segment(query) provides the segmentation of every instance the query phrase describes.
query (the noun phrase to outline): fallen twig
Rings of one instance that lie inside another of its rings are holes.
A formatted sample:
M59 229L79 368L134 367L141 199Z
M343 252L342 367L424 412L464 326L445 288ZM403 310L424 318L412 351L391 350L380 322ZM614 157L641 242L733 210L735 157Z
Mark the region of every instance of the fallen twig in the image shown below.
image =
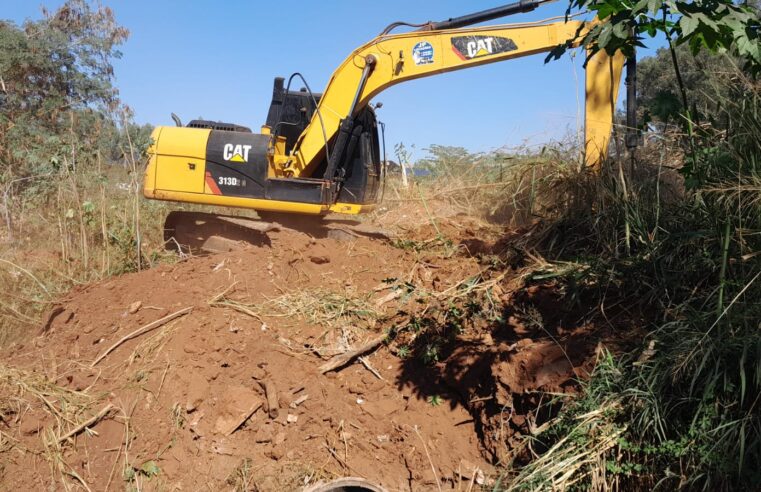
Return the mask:
M400 288L389 293L376 301L375 305L377 309L378 308L389 302L402 296L402 292Z
M275 384L272 380L269 379L260 383L264 390L267 402L267 412L271 419L276 419L279 413L279 405L277 392Z
M325 447L329 452L339 463L343 468L348 469L350 469L349 468L346 462L338 456L334 449L332 449L327 443L323 445L325 446Z
M167 360L167 364L162 376L159 387L157 391L156 400L158 400L160 396L165 380L168 370L170 366L170 364Z
M105 352L99 356L92 362L91 367L93 367L97 364L110 353L125 342L129 340L161 326L174 319L192 312L193 307L187 307L144 326L136 330L125 336L110 347Z
M63 306L57 305L52 309L48 315L45 323L41 331L43 333L47 333L50 329L55 318L59 315L66 311Z
M122 444L120 441L120 445L117 449L117 454L116 456L110 472L108 480L106 486L104 490L109 490L110 485L113 479L114 473L115 470L120 458L122 448Z
M209 299L207 304L212 305L222 300L230 292L235 288L238 282L233 282L231 285L226 288L221 292L215 295L210 299Z
M87 428L91 426L96 423L103 418L114 408L113 404L109 403L97 414L59 438L57 440L58 444L78 434Z
M359 357L358 359L364 366L364 367L380 380L384 380L384 379L378 371L370 365L369 361L364 357Z
M246 413L242 415L240 419L235 422L226 429L222 431L222 435L228 436L232 435L235 431L242 427L245 423L258 409L262 407L263 403L259 401L252 405L252 406Z
M436 472L436 469L430 455L426 444L422 436L418 430L417 424L412 428L420 440L423 445L425 453L427 457L433 473L433 475L436 481L437 487L439 492L443 492L442 491L441 483Z
M81 476L69 465L65 463L63 463L71 469L70 471L65 471L65 473L73 478L74 478L84 487L87 492L92 492L90 488Z
M320 374L324 374L333 370L343 367L357 357L362 355L375 349L383 343L386 339L386 335L384 334L369 341L356 349L343 353L332 358L327 362L319 367Z
M304 394L290 404L290 407L294 409L296 408L303 403L309 398L309 394Z
M226 307L234 310L254 318L263 323L264 323L263 319L256 313L251 309L245 305L239 302L234 300L225 299L223 300L216 300L208 304L213 307Z

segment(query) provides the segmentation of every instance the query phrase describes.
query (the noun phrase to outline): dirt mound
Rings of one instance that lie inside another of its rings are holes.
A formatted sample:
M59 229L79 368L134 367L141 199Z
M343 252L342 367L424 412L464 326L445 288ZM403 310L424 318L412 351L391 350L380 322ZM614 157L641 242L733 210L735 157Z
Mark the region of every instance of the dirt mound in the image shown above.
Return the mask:
M525 313L510 312L527 301L514 292L521 283L506 267L488 266L462 246L489 233L473 223L454 219L418 230L418 235L392 244L363 237L341 242L286 230L269 233L269 245L198 258L85 286L75 290L52 311L41 335L6 352L0 375L0 479L6 487L27 490L67 486L104 489L175 489L294 490L322 479L344 476L363 476L394 490L425 490L471 480L487 485L496 472L493 466L511 456L520 439L540 427L541 390L568 391L588 360L594 344L582 322L550 327L527 325ZM322 363L386 332L388 343L339 370L321 374ZM488 311L470 306L487 294L493 303Z

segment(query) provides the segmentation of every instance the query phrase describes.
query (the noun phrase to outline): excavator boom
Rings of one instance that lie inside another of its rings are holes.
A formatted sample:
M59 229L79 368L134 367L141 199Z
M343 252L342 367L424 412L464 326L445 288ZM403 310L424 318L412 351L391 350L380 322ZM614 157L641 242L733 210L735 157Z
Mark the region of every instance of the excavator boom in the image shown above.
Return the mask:
M550 51L558 45L577 38L577 34L590 27L582 22L573 21L528 25L507 25L433 31L417 31L393 35L382 34L354 51L333 74L309 125L301 135L292 154L282 161L295 176L308 175L320 161L327 144L339 131L340 124L370 102L380 92L398 83L420 78ZM589 166L596 166L604 157L612 127L613 117L624 59L622 55L611 57L600 51L587 65L585 88L586 97L585 128L587 135L585 146L585 160Z

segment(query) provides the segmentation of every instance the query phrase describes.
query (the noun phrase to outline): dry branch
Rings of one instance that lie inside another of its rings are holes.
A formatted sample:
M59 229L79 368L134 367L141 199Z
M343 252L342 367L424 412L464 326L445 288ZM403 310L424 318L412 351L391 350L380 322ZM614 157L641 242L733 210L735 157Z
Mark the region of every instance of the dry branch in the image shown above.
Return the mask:
M271 419L276 419L279 413L279 404L277 392L276 387L273 381L269 379L259 384L264 388L267 403L267 407L268 414Z
M91 367L93 367L97 364L110 353L122 344L127 341L159 327L174 319L185 315L191 312L193 308L191 307L187 307L148 324L128 334L114 344L92 362Z
M436 481L438 491L442 492L442 488L441 483L436 472L436 468L432 460L425 441L419 431L417 425L412 427L412 428L417 436L420 440L423 445L424 450L432 471L434 477Z
M359 357L358 359L368 371L369 371L376 377L381 380L385 380L384 379L380 373L369 363L365 357Z
M383 343L386 339L386 335L381 335L369 341L356 349L343 353L332 358L327 362L319 367L320 374L324 374L333 370L343 367L357 357L361 356L375 349Z
M63 306L57 305L49 313L41 331L43 333L47 333L50 329L54 320L61 314L66 310Z
M88 427L92 426L103 418L114 408L113 404L109 403L97 414L70 431L64 435L58 438L57 441L59 443L63 442L72 437L78 434Z
M377 300L375 304L376 308L379 308L385 304L389 302L402 296L402 290L398 289L391 292L385 296Z
M231 435L245 424L245 423L258 409L262 407L263 403L260 401L256 401L245 413L240 416L240 418L234 421L225 428L219 430L225 436L229 436Z

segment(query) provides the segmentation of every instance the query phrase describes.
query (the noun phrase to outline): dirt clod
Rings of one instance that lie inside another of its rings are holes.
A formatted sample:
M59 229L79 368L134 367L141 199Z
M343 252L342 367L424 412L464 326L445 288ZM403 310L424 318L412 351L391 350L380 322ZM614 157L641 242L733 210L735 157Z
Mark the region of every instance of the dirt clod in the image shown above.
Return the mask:
M142 305L142 301L136 301L129 305L128 312L130 314L134 314L138 312L141 309Z

